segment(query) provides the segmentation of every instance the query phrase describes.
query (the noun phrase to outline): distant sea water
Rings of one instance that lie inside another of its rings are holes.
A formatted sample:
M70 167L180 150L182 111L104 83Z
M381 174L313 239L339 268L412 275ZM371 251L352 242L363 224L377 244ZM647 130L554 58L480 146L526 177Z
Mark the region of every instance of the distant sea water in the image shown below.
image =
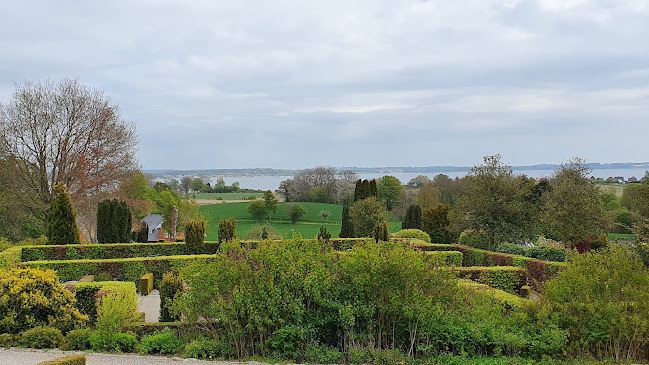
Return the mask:
M265 190L276 190L282 181L293 178L293 176L265 176L251 177L249 176L235 177L224 176L224 180L227 186L238 181L241 188ZM358 174L360 179L377 179L389 174L399 179L404 185L413 178L420 175L428 176L432 180L437 174L445 174L451 178L462 177L466 175L469 171L455 171L451 172L419 173L389 173L391 172L364 173ZM646 168L632 168L630 169L593 169L590 175L596 178L602 178L622 176L627 179L633 176L639 179L645 175ZM515 174L523 174L536 179L544 177L548 178L553 175L554 170L513 169ZM212 185L216 183L217 177L208 179Z

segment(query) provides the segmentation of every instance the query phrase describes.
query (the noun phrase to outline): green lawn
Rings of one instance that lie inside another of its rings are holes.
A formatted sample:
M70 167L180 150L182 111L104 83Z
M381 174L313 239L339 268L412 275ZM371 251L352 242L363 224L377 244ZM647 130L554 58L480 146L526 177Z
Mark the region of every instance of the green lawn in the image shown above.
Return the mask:
M621 197L625 187L625 185L615 184L611 184L605 183L607 184L596 184L602 191L606 193L607 192L612 191L614 192L616 196Z
M278 203L277 207L277 211L272 218L272 227L281 234L301 233L303 238L308 238L315 237L319 232L322 220L319 215L320 210L326 210L332 213L325 222L325 226L332 235L332 237L338 237L342 219L342 205L319 203L299 203L308 213L299 220L297 224L293 224L286 213L286 205L291 203ZM237 237L243 238L252 226L259 223L251 217L247 210L249 203L246 202L242 203L234 203L205 205L200 207L200 212L208 221L206 241L214 241L218 240L218 229L219 221L224 218L237 218ZM396 221L395 217L391 217L390 222L391 231L394 232L401 228L401 222ZM267 217L262 223L268 223Z
M214 200L247 200L248 197L253 196L256 198L263 198L263 193L250 192L248 193L204 193L192 194L193 198L195 195L195 199Z

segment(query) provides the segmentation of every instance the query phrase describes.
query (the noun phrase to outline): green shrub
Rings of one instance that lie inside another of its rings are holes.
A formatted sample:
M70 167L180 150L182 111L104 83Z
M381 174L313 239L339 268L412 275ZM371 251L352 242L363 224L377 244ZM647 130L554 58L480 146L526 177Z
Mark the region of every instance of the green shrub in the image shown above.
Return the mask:
M343 355L337 348L326 345L319 344L315 343L309 343L306 347L304 354L304 360L307 362L317 364L339 364L343 363L344 359Z
M531 247L525 249L524 256L546 261L565 262L566 258L566 251L564 248L543 246L537 246Z
M118 293L120 296L131 297L135 294L135 287L134 283L128 282L110 281L106 282L78 283L75 287L75 295L77 299L77 306L80 312L88 316L90 325L96 323L97 313L97 309L101 299L108 293Z
M66 350L79 350L83 351L91 348L90 343L90 339L92 332L90 329L86 328L87 329L70 330L66 335Z
M311 331L302 327L293 325L289 325L280 328L273 332L272 336L268 339L267 344L274 354L283 358L294 359L301 359L304 353L305 345L312 334Z
M24 331L35 326L51 326L66 331L85 323L87 319L74 307L75 303L74 295L65 289L52 270L47 270L16 268L8 271L0 270L0 314L0 332L13 333Z
M204 253L204 242L206 226L206 222L203 220L194 220L186 223L185 230L185 239L188 251L195 254Z
M634 244L632 247L632 252L644 263L645 267L649 267L649 244L645 242L639 242Z
M328 232L326 227L322 226L317 236L318 241L319 240L323 240L325 242L329 242L331 238L331 234Z
M397 349L389 350L376 349L372 347L351 347L347 354L347 359L350 364L363 364L386 365L402 364L406 362L406 357L402 352Z
M416 205L410 205L407 210L403 222L402 227L404 230L409 229L415 229L422 230L422 211L420 206L415 204Z
M50 327L37 326L21 333L18 343L22 346L40 349L43 348L57 348L62 343L64 338L60 330L56 328Z
M102 244L35 246L23 247L21 254L20 261L31 261L59 260L86 259L90 260L105 259L136 258L140 257L165 256L192 254L184 243L139 243L117 244ZM216 253L219 247L218 243L212 242L208 242L204 244L205 253Z
M67 355L69 356L60 357L56 359L42 362L41 362L36 365L86 365L86 359L85 355Z
M229 219L221 219L219 223L218 240L219 243L232 241L236 240L236 219L233 218Z
M463 256L461 252L455 251L426 251L425 254L425 260L437 266L449 266L458 267L462 266Z
M171 309L173 304L174 297L183 290L183 281L181 276L177 275L172 272L164 273L160 286L160 322L170 322L179 320L179 316L172 313Z
M188 343L185 347L184 354L185 358L208 359L228 359L235 355L232 346L225 343L214 340L199 340Z
M9 248L13 247L12 243L5 238L4 237L0 237L0 251L3 251Z
M95 281L99 282L112 281L113 281L113 279L110 273L103 271L102 272L98 272L95 276Z
M394 237L397 238L414 238L422 240L430 244L431 240L431 239L429 235L425 232L421 230L417 229L403 229L395 234Z
M18 246L28 246L43 245L47 245L48 243L48 239L45 235L41 237L35 238L28 238L17 243L15 244Z
M177 352L180 344L178 337L175 333L169 330L166 330L162 332L154 335L148 335L143 337L139 350L140 354L150 354L154 353L167 354L173 354Z
M496 247L496 251L499 252L508 254L519 255L524 256L526 251L525 248L519 245L510 243L501 243Z
M132 352L138 342L136 336L130 333L123 333L119 332L113 333L108 333L101 331L94 331L90 337L90 345L93 350L98 352L105 351Z
M490 249L490 239L486 232L480 231L468 230L461 233L459 240L459 244L475 248L486 250Z
M615 245L597 252L571 255L568 265L553 278L546 282L541 316L556 324L568 333L568 352L576 355L589 354L597 358L611 357L617 361L645 361L649 355L646 340L649 336L649 270L626 249Z
M15 339L13 335L6 333L2 333L4 334L0 334L0 347L4 347L9 348L13 346L15 342Z

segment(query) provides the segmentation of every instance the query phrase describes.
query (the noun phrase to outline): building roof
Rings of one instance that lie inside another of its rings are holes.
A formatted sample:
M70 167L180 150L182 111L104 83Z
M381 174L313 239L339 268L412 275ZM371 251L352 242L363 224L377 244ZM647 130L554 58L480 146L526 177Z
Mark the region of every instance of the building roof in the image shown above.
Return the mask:
M164 220L163 216L159 214L150 214L141 220L141 221L146 223L150 230L151 229L160 229Z

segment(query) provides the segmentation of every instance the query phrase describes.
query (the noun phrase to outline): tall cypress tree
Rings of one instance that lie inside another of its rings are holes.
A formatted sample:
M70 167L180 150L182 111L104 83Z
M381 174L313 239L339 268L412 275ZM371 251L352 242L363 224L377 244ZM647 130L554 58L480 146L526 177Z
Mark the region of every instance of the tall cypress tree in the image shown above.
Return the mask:
M80 232L76 220L77 215L71 198L67 191L65 184L61 183L54 187L54 197L48 215L48 224L46 232L48 239L48 244L56 245L67 244L80 244Z
M362 199L361 197L362 191L362 181L360 178L356 183L355 189L354 192L354 202L355 202Z
M126 203L117 199L105 200L99 203L97 214L97 240L101 243L126 243L130 241L130 236L132 221L131 213Z
M377 183L376 179L372 179L369 183L370 188L368 197L371 196L377 197L378 199L378 194Z
M368 180L363 180L362 185L363 185L362 190L362 196L361 200L364 199L365 199L371 196L371 188L370 181Z
M350 215L348 206L344 206L343 208L342 221L341 231L339 235L340 238L351 238L355 237L353 226Z

